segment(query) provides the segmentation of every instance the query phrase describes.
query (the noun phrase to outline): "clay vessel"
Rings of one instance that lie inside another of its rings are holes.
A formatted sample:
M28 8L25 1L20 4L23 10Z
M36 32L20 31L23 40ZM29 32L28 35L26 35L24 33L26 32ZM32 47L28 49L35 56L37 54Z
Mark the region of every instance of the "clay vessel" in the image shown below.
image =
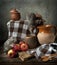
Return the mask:
M53 43L55 41L56 33L56 27L52 25L45 25L37 27L39 30L39 31L37 35L37 39L38 38L40 44L46 44Z
M19 13L16 9L12 9L11 11L10 9L10 16L11 20L19 20L21 18L20 11Z
M28 44L29 48L29 49L33 49L37 47L38 47L38 41L36 36L29 36L25 38L24 41Z

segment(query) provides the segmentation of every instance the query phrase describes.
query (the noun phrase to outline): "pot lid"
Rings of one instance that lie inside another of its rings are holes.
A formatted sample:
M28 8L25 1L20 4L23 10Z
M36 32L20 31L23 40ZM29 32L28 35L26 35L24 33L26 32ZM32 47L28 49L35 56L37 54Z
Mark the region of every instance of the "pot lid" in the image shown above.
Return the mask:
M18 9L14 9L10 10L10 13L20 13L16 10Z

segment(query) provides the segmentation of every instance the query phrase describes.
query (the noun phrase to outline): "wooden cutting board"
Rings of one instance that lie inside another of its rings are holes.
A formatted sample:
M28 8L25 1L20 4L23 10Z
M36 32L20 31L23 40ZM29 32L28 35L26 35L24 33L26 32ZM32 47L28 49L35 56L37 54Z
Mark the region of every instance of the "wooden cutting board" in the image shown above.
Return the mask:
M23 51L24 52L18 52L19 58L23 61L24 61L34 56L32 55L27 52Z

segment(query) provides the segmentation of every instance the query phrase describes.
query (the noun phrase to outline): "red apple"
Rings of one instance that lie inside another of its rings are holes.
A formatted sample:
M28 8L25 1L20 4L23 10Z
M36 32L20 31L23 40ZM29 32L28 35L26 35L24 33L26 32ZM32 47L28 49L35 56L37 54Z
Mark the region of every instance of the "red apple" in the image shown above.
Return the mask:
M28 45L26 43L22 43L21 46L20 46L22 51L24 51L28 50Z
M19 51L20 49L20 45L19 44L15 44L14 43L13 48L15 51Z
M9 56L7 57L13 58L16 54L16 52L12 49L10 49L7 54Z

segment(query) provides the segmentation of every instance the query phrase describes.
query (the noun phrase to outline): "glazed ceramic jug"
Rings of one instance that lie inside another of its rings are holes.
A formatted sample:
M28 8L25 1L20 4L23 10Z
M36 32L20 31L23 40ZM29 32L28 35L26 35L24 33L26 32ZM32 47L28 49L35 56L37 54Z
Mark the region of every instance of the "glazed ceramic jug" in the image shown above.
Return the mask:
M56 27L52 25L45 25L37 27L39 30L39 31L37 35L37 39L38 38L40 44L46 44L53 43L55 41L56 33Z

